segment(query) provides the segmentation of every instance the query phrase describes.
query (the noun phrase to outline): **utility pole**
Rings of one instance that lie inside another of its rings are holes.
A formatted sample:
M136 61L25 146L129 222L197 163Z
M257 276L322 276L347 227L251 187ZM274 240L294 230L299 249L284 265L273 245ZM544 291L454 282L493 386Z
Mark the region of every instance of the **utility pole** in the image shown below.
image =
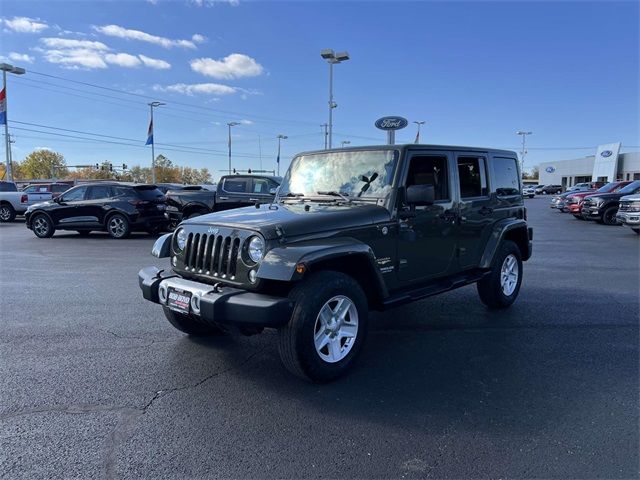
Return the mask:
M154 141L154 129L153 118L154 108L160 106L165 105L165 103L155 101L147 104L150 106L150 123L148 132L148 136L146 144L151 144L152 160L151 164L152 176L152 183L155 184L156 182L155 156Z
M517 131L516 134L522 136L521 162L521 176L524 175L524 161L526 153L527 153L526 148L526 137L527 135L531 135L533 133L530 131Z
M337 106L333 98L333 65L346 61L350 59L348 52L341 52L336 54L332 49L325 49L321 51L321 57L327 61L329 65L329 103L328 101L329 109L328 134L328 149L332 148L333 111Z
M280 162L281 144L281 140L289 138L285 135L279 134L277 137L278 141L278 145L277 164L277 174L279 177L280 173Z
M231 160L232 150L231 129L231 127L236 126L241 124L238 122L229 122L228 124L227 122L228 128L228 174L230 175L232 172L232 166Z
M6 176L8 181L13 181L13 175L11 161L11 150L8 126L7 78L6 76L7 72L12 73L17 75L21 75L25 73L25 68L16 67L2 62L0 65L0 70L2 70L3 78L3 88L0 94L0 120L4 125L5 134L6 168Z
M326 150L328 147L328 124L326 123L320 125L322 129L323 127L324 137L324 149Z

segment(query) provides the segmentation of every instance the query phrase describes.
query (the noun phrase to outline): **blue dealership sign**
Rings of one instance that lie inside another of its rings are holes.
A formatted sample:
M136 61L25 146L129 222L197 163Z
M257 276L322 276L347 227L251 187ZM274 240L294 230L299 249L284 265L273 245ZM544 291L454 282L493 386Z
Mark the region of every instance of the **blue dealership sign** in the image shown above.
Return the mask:
M555 167L551 166L547 166L549 167L546 167L545 171L548 173L554 173L556 171Z
M612 155L614 153L610 150L605 150L601 152L601 156L604 157L608 157Z
M387 116L379 119L375 122L375 126L379 129L388 131L397 130L404 128L408 125L408 120L402 117L396 116Z

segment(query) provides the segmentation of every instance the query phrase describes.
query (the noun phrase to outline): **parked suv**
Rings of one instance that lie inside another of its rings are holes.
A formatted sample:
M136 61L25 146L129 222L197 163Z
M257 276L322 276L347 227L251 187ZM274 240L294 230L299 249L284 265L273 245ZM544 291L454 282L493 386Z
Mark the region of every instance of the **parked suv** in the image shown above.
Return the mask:
M640 179L630 183L621 189L613 193L605 193L589 196L585 198L581 209L582 216L586 219L591 220L595 220L600 223L608 225L617 225L616 216L620 198L627 195L632 195L640 193Z
M292 373L319 383L342 375L356 359L366 335L368 310L383 310L476 282L480 299L490 308L508 308L516 299L522 282L523 262L531 256L532 230L527 225L516 153L509 151L410 144L366 147L303 153L294 158L273 203L208 214L182 222L174 233L161 236L153 247L152 255L171 258L172 271L147 266L137 274L144 298L161 305L170 324L189 335L218 335L235 328L247 334L260 332L265 327L277 328L281 360Z
M127 237L131 231L146 231L153 234L164 230L168 223L164 216L165 208L164 194L154 185L130 185L103 182L91 184L84 184L70 189L60 196L50 201L30 206L25 216L27 228L31 229L37 237L46 238L53 236L56 229L65 230L75 230L82 235L86 235L93 231L107 231L111 237L119 239Z
M623 181L619 182L610 182L594 191L593 190L577 192L571 192L565 200L565 207L567 211L573 214L576 219L584 220L581 211L582 205L585 198L592 195L596 195L600 193L614 193L630 183L630 181Z
M535 191L536 194L558 194L562 193L563 189L564 188L560 185L542 185L544 186L539 186Z

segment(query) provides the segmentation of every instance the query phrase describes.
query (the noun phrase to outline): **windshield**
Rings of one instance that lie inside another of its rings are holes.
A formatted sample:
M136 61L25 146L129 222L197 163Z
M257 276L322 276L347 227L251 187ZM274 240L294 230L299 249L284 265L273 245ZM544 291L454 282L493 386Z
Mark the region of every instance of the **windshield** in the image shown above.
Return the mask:
M631 183L618 191L618 193L623 194L634 194L636 189L640 188L640 180Z
M279 193L280 197L291 196L316 196L326 194L341 195L351 198L363 198L386 199L391 192L398 156L398 150L363 150L359 151L331 152L303 155L295 158L285 176Z

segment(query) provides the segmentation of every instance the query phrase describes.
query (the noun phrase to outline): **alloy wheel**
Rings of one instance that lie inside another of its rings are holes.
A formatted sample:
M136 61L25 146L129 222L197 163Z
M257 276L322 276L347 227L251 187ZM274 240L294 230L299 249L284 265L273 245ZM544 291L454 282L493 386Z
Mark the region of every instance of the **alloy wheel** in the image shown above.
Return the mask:
M314 343L317 354L327 363L335 363L344 359L349 353L354 345L358 331L358 313L355 303L346 296L338 295L327 301L320 310L314 325Z
M517 287L519 275L519 269L517 260L514 254L509 254L504 260L501 269L500 280L502 292L507 297L512 295Z
M0 220L3 221L8 221L11 217L11 211L8 206L4 206L0 207Z
M117 238L121 237L125 234L126 230L126 225L124 219L119 216L115 216L109 220L109 230L112 235Z
M47 220L43 217L42 216L35 218L33 225L33 229L39 237L40 236L46 236L49 230L49 224Z

